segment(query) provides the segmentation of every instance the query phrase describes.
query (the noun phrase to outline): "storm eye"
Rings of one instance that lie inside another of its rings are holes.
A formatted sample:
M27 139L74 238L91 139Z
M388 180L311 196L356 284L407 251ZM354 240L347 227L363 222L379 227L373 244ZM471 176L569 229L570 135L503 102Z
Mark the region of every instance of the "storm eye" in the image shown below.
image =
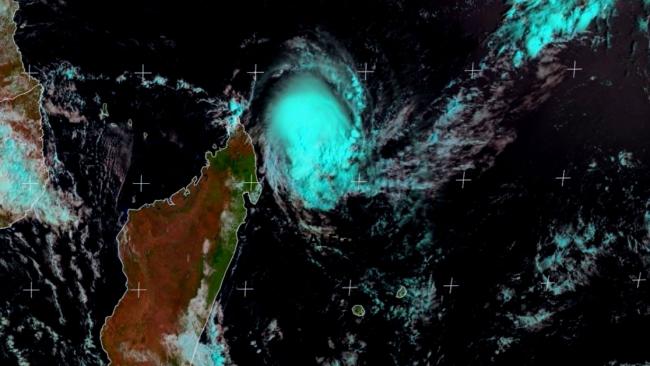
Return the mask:
M335 135L348 132L352 125L349 112L346 107L325 82L312 74L305 73L292 76L281 85L276 95L272 98L267 110L267 118L273 133L285 139L294 140L287 142L294 143L300 142L313 144L315 148L327 146Z

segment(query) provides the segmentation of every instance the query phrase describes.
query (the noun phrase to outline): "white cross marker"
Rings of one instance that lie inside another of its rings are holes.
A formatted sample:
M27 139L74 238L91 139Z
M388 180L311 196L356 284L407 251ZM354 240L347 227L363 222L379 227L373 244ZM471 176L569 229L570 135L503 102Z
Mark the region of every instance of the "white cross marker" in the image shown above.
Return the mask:
M638 278L631 280L634 282L636 282L636 288L639 288L640 284L640 282L645 281L647 280L645 278L641 278L641 272L639 272Z
M137 288L128 290L130 291L134 291L138 294L137 295L138 300L140 297L140 293L144 291L147 291L147 289L144 289L140 287L140 282L137 283Z
M564 185L565 180L570 180L571 178L572 177L567 177L565 173L565 169L564 171L563 169L562 176L554 178L557 180L561 180L561 187L565 186Z
M554 282L551 282L549 277L546 277L545 281L540 284L543 284L546 288L546 290L550 290L551 286Z
M475 77L475 74L479 72L480 70L481 69L476 69L474 68L474 64L473 62L470 69L467 69L463 70L470 73L472 79L476 78Z
M255 81L257 80L257 76L258 74L262 74L265 72L261 71L258 71L257 68L257 64L254 65L254 70L252 71L247 72L247 74L252 74L253 76L253 80Z
M364 63L364 69L360 70L357 70L359 73L364 75L364 81L367 81L367 74L370 73L374 73L374 70L368 70L368 66L367 63Z
M572 71L572 78L575 78L576 72L577 71L582 71L582 68L577 68L576 66L577 64L575 60L574 59L573 67L571 68L567 68L567 71Z
M247 294L248 291L252 291L255 289L247 287L247 282L246 280L243 288L236 288L237 290L245 292L244 293L244 297L246 298Z
M449 289L449 294L451 294L454 287L459 287L459 285L455 284L454 283L453 276L452 278L451 276L450 283L446 285L443 285L443 287L448 287Z
M140 180L141 181L132 183L132 184L140 186L139 187L140 192L142 192L143 185L148 185L151 183L143 182L143 177L144 176L140 175Z
M350 296L351 292L352 289L356 289L359 287L355 286L352 286L352 282L350 279L348 286L343 286L343 289L347 289L348 291L348 296Z
M35 185L37 185L40 183L36 182L28 181L29 182L22 183L22 185L26 185L29 186L29 193L33 192L32 191L32 187Z
M32 71L31 70L31 65L28 65L28 69L27 74L31 76L32 76L37 73Z
M461 182L461 189L464 189L465 183L465 182L469 182L472 180L470 179L466 179L466 171L463 171L463 174L461 179L456 179L457 182Z
M249 186L249 190L252 191L253 189L253 185L256 185L260 183L256 181L253 181L252 175L251 173L249 180L250 181L246 181L242 183L250 185Z
M23 289L22 291L31 293L30 294L30 299L33 298L33 292L37 292L41 290L39 289L35 289L34 290L32 281L30 281L30 287L27 289Z
M142 83L146 82L145 81L145 75L153 74L150 72L145 72L145 68L144 64L142 64L141 69L141 71L135 72L135 74L139 74L141 77Z
M367 182L366 180L362 180L360 176L360 174L359 172L357 179L352 181L354 183L358 186L359 185L364 183L368 183Z

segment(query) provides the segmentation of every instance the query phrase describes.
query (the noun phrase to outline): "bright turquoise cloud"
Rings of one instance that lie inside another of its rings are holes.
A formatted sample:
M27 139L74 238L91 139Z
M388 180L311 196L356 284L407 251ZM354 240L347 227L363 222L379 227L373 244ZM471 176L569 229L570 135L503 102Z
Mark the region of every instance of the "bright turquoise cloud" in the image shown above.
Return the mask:
M587 30L595 19L607 17L614 10L615 0L509 0L510 8L506 13L503 24L490 42L493 47L499 47L499 53L511 52L514 66L519 67L524 60L536 58L544 48L551 43L568 41Z
M327 82L313 73L305 72L291 76L277 88L266 109L267 133L273 147L277 150L273 169L284 172L286 183L293 194L297 194L308 209L330 210L335 206L339 199L353 188L358 171L355 161L358 141L361 135L352 116L352 112Z
M21 217L29 210L34 210L39 218L46 223L58 225L70 222L74 219L72 214L52 191L47 190L45 183L39 173L41 161L30 157L31 147L28 143L22 142L9 126L0 123L0 213L6 212L7 217Z

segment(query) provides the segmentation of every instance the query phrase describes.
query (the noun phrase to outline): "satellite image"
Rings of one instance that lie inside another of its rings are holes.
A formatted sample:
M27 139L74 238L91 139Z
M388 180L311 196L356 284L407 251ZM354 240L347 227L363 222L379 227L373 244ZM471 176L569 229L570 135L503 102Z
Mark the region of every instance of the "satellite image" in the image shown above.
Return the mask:
M327 366L459 366L480 365L553 366L557 365L650 366L650 0L246 0L242 1L0 0L0 365Z

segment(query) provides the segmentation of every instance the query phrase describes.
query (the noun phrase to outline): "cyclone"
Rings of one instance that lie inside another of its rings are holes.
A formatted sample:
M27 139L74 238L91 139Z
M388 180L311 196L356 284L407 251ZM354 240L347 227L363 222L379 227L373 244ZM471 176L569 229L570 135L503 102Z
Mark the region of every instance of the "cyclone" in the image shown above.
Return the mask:
M319 45L302 38L291 41L288 53L284 62L277 65L272 78L265 81L270 91L266 97L261 117L264 128L264 146L266 179L276 193L285 193L293 203L309 210L326 211L333 209L342 198L355 190L355 180L360 176L367 157L367 148L363 126L363 112L366 107L366 94L354 70L344 61L345 55L330 55Z
M269 105L266 118L270 121L270 134L274 141L271 145L281 145L287 160L281 163L286 166L292 190L302 198L307 208L330 209L349 190L357 171L355 148L361 135L358 129L354 127L346 107L338 99L324 81L311 74L300 74L290 78L278 92Z
M420 206L455 177L468 170L484 171L490 167L499 153L516 138L516 128L507 122L539 106L565 77L565 67L558 55L566 43L583 37L591 24L608 16L612 11L611 1L592 1L580 8L570 1L561 4L534 2L524 6L518 1L512 1L500 27L487 37L486 44L471 76L462 71L451 77L447 85L433 94L428 90L410 90L410 85L400 85L389 70L380 70L367 81L359 75L360 60L355 60L346 49L326 33L320 32L297 36L285 42L285 48L265 76L254 88L256 94L251 104L254 117L260 123L256 128L263 153L264 175L281 207L294 207L300 217L326 215L333 210L342 208L349 197L363 197L370 200L381 196L396 212L411 211ZM533 82L526 81L524 75L536 75Z

